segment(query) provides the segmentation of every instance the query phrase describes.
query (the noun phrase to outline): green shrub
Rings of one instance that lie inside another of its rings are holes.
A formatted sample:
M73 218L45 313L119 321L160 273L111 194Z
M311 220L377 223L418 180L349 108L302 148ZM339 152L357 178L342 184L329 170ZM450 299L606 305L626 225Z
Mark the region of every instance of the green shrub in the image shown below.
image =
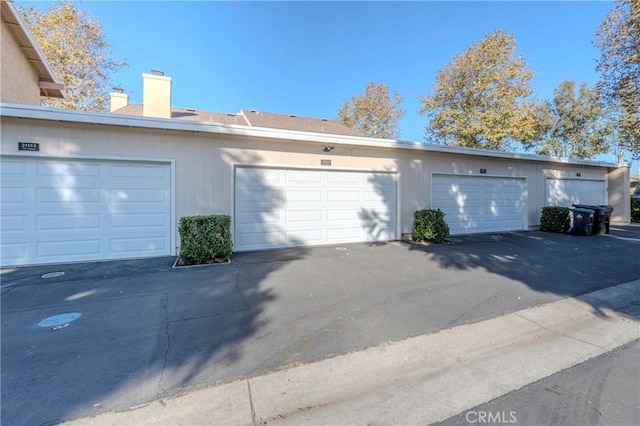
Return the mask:
M540 231L556 233L566 233L569 231L570 223L570 215L571 213L568 207L543 207L540 222Z
M413 233L414 239L418 241L441 242L449 235L449 228L444 218L445 214L439 209L435 210L431 209L421 209L414 212L414 222Z
M181 218L179 224L179 231L181 242L179 260L179 265L192 265L229 262L233 248L231 233L231 217L228 215L210 215L208 216L186 216Z
M634 222L640 222L640 198L635 197L631 197L631 221Z

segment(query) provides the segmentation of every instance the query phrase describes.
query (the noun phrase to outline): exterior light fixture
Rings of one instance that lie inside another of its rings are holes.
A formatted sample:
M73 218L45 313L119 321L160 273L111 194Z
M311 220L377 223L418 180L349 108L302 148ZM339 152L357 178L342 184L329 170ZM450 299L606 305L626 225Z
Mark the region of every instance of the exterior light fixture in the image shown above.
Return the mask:
M332 146L322 146L322 151L326 153L330 152L335 148Z

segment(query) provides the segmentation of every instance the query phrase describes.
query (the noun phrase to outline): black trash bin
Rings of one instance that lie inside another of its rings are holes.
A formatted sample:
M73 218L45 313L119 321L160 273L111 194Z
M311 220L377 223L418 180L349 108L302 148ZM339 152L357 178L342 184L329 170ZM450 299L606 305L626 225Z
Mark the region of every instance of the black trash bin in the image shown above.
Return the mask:
M594 217L594 210L591 209L574 207L570 209L573 215L573 227L571 233L575 235L588 236L592 235L592 229Z
M604 209L604 213L603 220L605 228L605 234L610 234L610 228L611 214L614 210L613 206L609 205L600 205L599 207L603 209Z
M593 221L591 235L603 235L608 232L606 232L606 228L605 219L606 209L602 206L596 205L574 204L573 207L577 208L588 209L593 210Z

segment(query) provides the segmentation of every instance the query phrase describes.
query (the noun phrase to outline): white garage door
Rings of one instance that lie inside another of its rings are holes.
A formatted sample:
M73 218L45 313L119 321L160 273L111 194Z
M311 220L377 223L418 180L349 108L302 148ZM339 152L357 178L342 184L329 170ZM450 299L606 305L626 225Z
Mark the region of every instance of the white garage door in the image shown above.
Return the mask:
M546 204L549 206L558 206L569 207L573 204L593 204L600 205L607 204L606 185L604 180L556 179L548 178L546 182Z
M1 230L2 234L1 255L2 266L142 257L170 254L171 203L170 198L170 168L169 164L127 162L46 159L9 157L1 160Z
M281 247L367 241L396 240L396 174L386 173L262 168L238 167L235 172L235 205L234 228L235 249L241 251Z
M525 229L526 187L526 180L521 178L486 177L447 175L432 175L432 208L439 208L446 214L445 219L449 226L451 235L459 234L521 230Z

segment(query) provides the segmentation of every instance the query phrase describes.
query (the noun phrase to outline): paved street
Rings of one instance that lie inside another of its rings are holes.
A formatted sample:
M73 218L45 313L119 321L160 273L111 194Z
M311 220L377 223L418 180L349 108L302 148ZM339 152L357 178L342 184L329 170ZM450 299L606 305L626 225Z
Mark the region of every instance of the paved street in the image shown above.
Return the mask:
M480 417L488 418L489 412L500 419L516 420L509 423L525 426L552 426L595 425L635 426L640 424L640 344L636 341L623 347L599 356L487 403L474 408L437 424L445 426L477 424ZM497 422L485 422L491 425L500 424Z
M532 232L458 238L454 244L427 246L403 243L347 245L235 254L231 264L172 270L172 258L11 269L2 270L2 423L7 424L43 424L130 407L197 388L303 364L389 342L489 319L514 311L640 278L638 257L640 226L616 227L611 235L585 238ZM55 314L77 312L82 315L62 330L37 326L38 322ZM42 274L63 271L64 276L41 278ZM592 306L596 312L601 308L597 299Z

